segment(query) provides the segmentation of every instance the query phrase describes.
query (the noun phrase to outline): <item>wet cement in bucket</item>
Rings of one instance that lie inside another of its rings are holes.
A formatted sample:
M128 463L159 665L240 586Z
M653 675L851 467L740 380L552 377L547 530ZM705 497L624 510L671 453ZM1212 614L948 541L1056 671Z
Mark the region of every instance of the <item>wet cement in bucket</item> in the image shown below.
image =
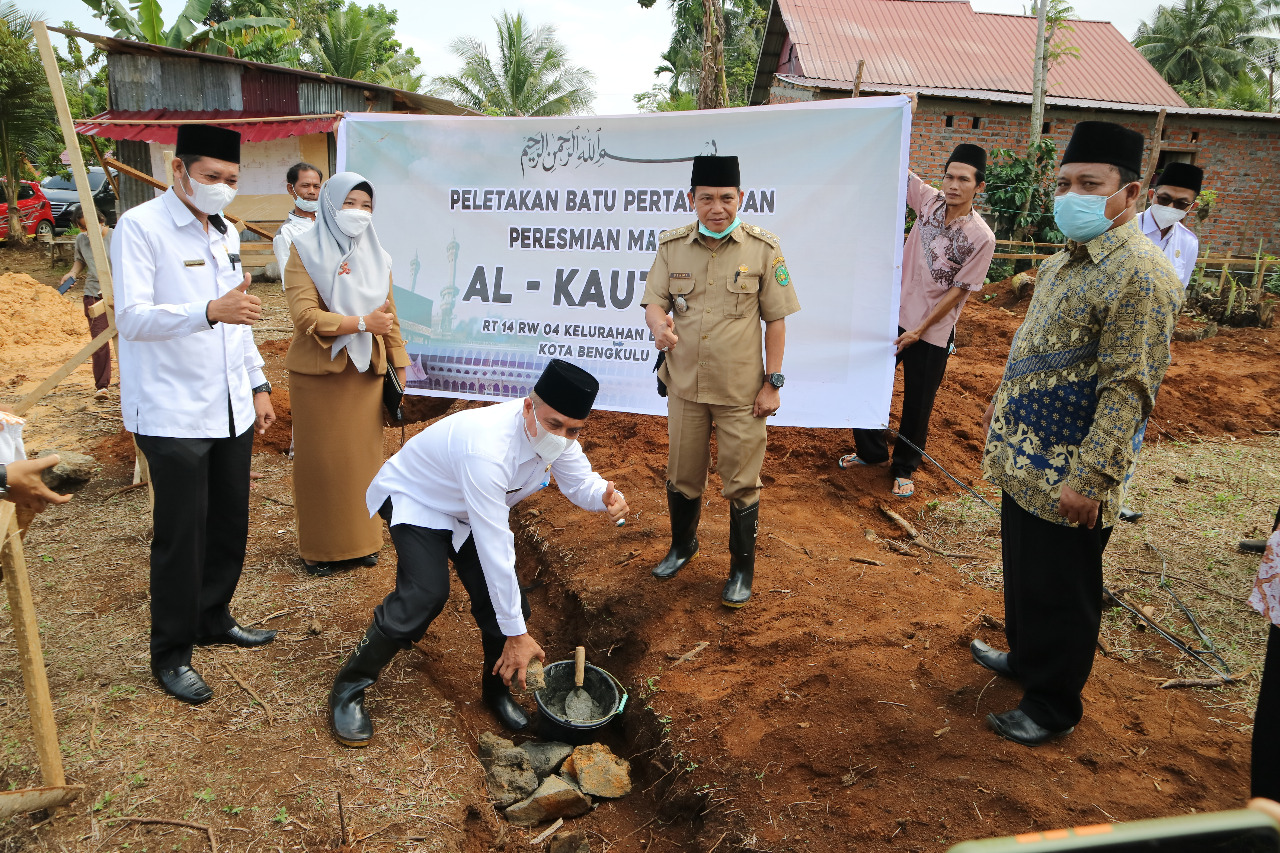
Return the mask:
M585 670L583 688L591 699L589 707L584 701L579 708L572 701L566 709L566 699L576 690L573 661L567 661L548 665L545 670L546 687L537 693L547 710L563 720L580 723L591 722L604 719L616 710L619 699L616 687L604 673L589 665Z

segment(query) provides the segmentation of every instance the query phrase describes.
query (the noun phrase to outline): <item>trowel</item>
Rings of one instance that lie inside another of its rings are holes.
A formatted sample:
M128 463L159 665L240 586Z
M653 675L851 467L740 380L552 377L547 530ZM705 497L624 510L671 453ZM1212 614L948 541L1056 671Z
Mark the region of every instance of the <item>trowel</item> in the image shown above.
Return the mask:
M566 697L564 706L566 718L573 721L580 722L591 720L594 716L593 701L589 693L583 689L585 670L585 649L582 645L575 648L575 688Z

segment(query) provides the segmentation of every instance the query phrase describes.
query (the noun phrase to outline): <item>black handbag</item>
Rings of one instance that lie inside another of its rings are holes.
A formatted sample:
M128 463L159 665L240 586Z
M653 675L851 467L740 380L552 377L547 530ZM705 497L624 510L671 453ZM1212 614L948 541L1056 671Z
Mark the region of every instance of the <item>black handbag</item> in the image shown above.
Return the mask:
M392 424L403 424L403 414L401 406L405 392L394 367L388 362L387 369L385 374L382 395L383 404L388 418Z

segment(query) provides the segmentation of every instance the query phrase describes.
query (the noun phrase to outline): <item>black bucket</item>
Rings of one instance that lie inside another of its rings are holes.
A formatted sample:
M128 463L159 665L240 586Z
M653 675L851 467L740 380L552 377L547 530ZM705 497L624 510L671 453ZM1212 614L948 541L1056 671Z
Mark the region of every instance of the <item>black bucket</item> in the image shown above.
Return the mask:
M596 731L611 723L624 710L628 696L621 684L608 672L589 663L585 665L583 687L595 704L605 711L601 718L588 721L577 721L566 719L564 709L564 699L575 687L574 678L575 662L567 659L547 665L544 670L545 687L535 692L535 699L542 718L541 734L544 738L576 745L593 742Z

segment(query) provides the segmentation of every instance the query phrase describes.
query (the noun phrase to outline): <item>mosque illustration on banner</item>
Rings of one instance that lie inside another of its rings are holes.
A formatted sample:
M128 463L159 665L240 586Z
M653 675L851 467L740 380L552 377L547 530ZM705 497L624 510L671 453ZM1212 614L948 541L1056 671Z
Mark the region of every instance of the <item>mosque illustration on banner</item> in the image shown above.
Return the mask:
M406 386L409 391L430 395L437 392L451 396L516 399L527 396L552 356L538 353L540 338L524 335L481 332L483 318L473 317L459 322L454 315L460 291L457 282L458 257L461 247L455 236L445 247L448 275L436 301L420 293L418 281L423 265L417 252L408 264L411 276L410 288L392 285L403 338L410 357ZM639 371L631 364L566 356L591 371L602 383L597 408L650 408L657 399L655 383L646 371Z

